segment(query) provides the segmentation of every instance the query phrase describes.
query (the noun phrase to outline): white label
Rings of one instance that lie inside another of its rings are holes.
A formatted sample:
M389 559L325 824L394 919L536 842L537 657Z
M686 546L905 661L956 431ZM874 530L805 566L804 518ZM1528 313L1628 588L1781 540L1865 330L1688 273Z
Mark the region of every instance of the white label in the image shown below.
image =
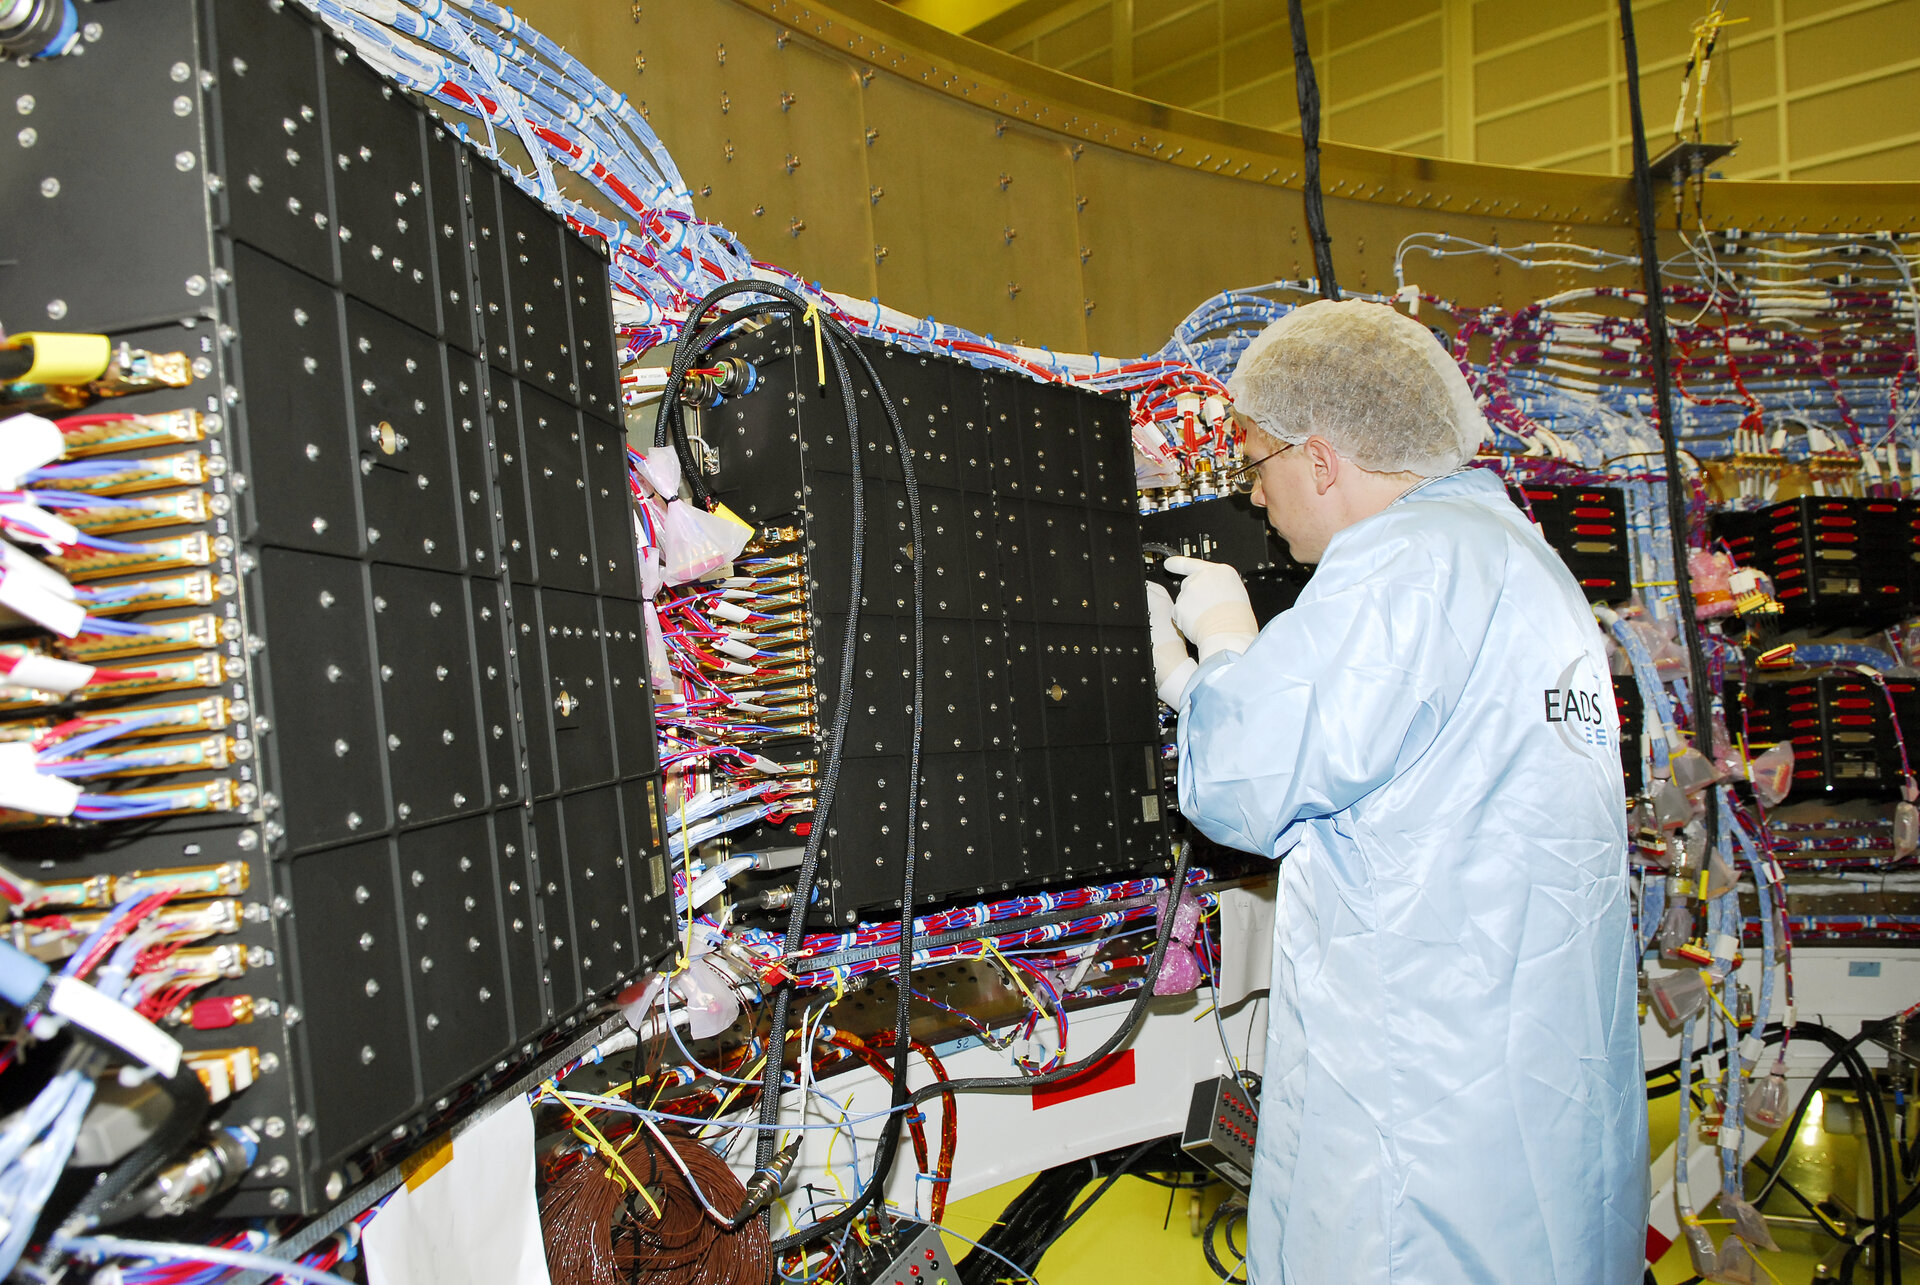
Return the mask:
M109 998L78 978L62 976L56 981L48 1007L50 1011L112 1043L170 1079L178 1072L183 1051L180 1043L133 1010Z
M96 672L94 667L32 652L27 652L20 655L7 677L10 685L69 695L90 682Z
M1743 1039L1739 1046L1739 1052L1742 1059L1749 1065L1757 1065L1765 1050L1765 1043L1761 1037L1754 1035Z
M35 505L26 503L0 504L0 523L25 527L19 534L22 538L41 545L51 553L57 553L61 548L79 544L81 538L79 530L66 520Z
M61 778L42 774L37 770L35 753L30 743L0 744L0 806L44 816L62 817L71 815L82 793L81 787Z
M63 577L11 543L0 541L0 604L62 636L71 637L78 633L85 619L85 610L75 603L72 587Z
M1724 932L1714 934L1711 951L1714 956L1721 959L1730 959L1739 952L1740 942L1736 936Z
M65 451L64 437L57 425L38 415L20 414L0 422L0 489L17 489L24 475L61 457Z

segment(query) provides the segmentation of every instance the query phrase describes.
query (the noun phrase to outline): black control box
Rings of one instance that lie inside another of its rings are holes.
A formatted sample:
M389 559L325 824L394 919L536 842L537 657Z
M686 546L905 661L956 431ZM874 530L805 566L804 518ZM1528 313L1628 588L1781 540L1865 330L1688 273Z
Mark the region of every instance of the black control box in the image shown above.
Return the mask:
M1251 1190L1259 1112L1244 1086L1229 1076L1195 1085L1187 1122L1181 1138L1181 1149L1228 1184L1245 1194Z

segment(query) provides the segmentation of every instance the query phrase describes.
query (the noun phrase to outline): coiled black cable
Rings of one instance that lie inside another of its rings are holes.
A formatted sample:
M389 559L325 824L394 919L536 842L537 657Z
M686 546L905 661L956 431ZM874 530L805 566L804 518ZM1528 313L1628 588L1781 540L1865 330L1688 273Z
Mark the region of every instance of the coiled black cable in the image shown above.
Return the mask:
M1229 1248L1242 1260L1230 1268L1222 1262L1215 1247L1215 1237L1223 1226L1247 1215L1247 1206L1236 1201L1224 1200L1216 1208L1205 1229L1202 1247L1208 1265L1222 1281L1246 1281L1246 1276L1235 1274L1243 1272L1246 1266L1244 1256L1233 1248L1230 1229L1227 1234Z

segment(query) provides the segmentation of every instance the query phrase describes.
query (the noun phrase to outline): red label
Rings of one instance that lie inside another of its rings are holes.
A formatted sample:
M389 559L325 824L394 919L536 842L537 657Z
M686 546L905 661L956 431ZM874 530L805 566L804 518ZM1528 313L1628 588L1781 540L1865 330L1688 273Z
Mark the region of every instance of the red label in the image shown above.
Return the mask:
M1134 1050L1128 1049L1110 1057L1096 1066L1071 1078L1037 1088L1032 1093L1032 1108L1037 1110L1068 1101L1131 1085L1136 1082Z

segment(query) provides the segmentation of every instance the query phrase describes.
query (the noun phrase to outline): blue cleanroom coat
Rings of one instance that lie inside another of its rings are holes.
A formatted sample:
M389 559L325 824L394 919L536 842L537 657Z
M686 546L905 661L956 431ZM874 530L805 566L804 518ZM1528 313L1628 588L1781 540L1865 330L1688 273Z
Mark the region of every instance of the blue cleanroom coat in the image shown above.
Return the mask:
M1573 578L1488 471L1472 469L1435 480L1335 537L1296 606L1270 622L1245 653L1215 655L1190 679L1181 701L1179 787L1182 812L1218 842L1281 858L1267 1056L1248 1235L1254 1285L1393 1281L1437 1285L1623 1285L1641 1280L1649 1196L1643 1067L1638 1037L1617 717L1601 636Z

